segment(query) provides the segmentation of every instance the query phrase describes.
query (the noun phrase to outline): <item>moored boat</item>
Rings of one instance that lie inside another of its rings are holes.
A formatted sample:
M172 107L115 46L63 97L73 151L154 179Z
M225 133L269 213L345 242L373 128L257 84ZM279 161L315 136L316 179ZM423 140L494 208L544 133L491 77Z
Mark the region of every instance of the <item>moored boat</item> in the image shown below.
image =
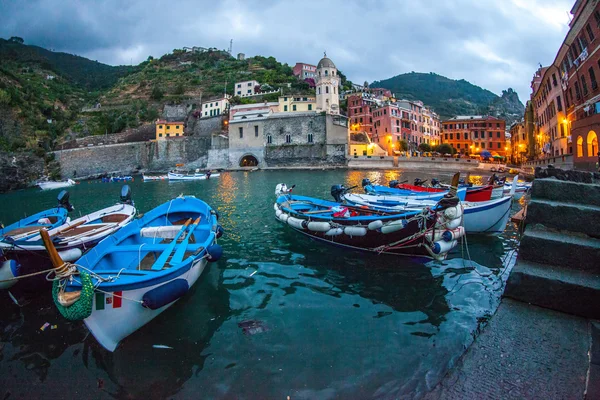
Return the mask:
M348 206L339 202L340 195L347 190L341 185L334 185L331 191L335 202L303 196L292 195L285 184L278 184L275 193L277 198L274 207L276 218L297 231L322 242L351 249L371 252L411 256L421 258L443 260L449 251L456 246L458 240L464 233L462 226L462 207L458 198L454 193L438 203L439 207L436 212L427 207L420 210L408 210L404 212L390 212L362 207Z
M167 180L169 176L165 175L152 176L150 175L142 175L143 180L144 182L153 181Z
M68 187L72 186L76 184L76 182L70 179L65 180L67 181L46 181L38 182L38 186L43 190L50 190Z
M423 200L433 200L437 201L442 199L450 191L442 189L440 192L418 192L410 190L388 187L377 185L373 185L368 178L362 179L362 185L365 192L369 194L380 195L392 195L406 197ZM457 188L456 194L461 201L464 201L467 193L467 187Z
M203 180L210 179L215 177L219 177L220 175L219 173L213 174L209 172L205 174L201 173L185 174L186 173L168 172L168 179L171 181L184 181Z
M121 340L149 322L172 305L188 291L200 277L208 261L217 261L223 251L216 241L222 231L217 221L217 213L206 203L192 196L180 196L153 209L98 245L93 252L89 252L66 272L59 269L59 273L64 279L55 282L53 290L54 301L61 313L68 319L83 319L86 326L101 345L109 351L114 351ZM53 260L54 267L60 268L62 261L54 250L50 239L45 241ZM80 277L71 274L77 271Z
M57 250L65 261L72 262L80 258L82 254L127 224L134 218L136 210L132 203L130 190L128 186L124 186L121 192L121 202L117 204L89 214L63 224L59 226L53 226L48 232ZM40 232L40 228L36 228L34 233L24 237L6 236L0 242L0 247L6 260L0 268L0 274L11 280L2 284L1 289L8 289L18 283L23 290L27 291L29 278L22 279L19 283L19 278L27 275L40 273L51 268Z

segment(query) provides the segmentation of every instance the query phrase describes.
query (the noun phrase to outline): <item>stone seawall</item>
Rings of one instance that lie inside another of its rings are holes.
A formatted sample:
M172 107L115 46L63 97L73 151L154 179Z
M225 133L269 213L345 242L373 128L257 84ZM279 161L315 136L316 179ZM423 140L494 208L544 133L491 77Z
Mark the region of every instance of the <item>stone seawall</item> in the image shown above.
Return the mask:
M146 171L165 172L175 167L180 162L191 168L205 168L208 160L208 150L210 146L210 138L202 137L177 138L162 141L142 142L89 147L64 150L55 152L56 160L59 162L63 178L84 178L106 173L113 174L133 174Z

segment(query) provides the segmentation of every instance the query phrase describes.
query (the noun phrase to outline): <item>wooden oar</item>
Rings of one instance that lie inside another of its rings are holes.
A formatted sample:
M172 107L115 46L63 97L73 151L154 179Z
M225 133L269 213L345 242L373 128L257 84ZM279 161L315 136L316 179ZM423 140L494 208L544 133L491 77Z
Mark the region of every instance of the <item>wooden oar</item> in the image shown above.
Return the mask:
M90 221L86 221L85 219L71 225L65 226L61 228L60 228L49 237L51 237L55 236L61 233L63 233L69 230L84 224Z
M185 239L181 242L174 255L170 260L169 264L173 266L182 262L189 242L189 240L195 229L199 224L201 217L198 217L190 227L187 235Z
M331 208L326 210L319 210L311 211L301 212L304 214L314 214L325 213L332 212Z
M193 219L189 218L182 227L179 232L173 240L167 247L160 256L151 267L152 270L159 270L163 268L166 262L173 251L177 244L177 241L181 235L185 232L192 220Z
M451 196L456 196L457 194L458 187L459 183L460 173L458 172L454 174L454 175L451 182L451 187L449 191L449 194L453 195Z

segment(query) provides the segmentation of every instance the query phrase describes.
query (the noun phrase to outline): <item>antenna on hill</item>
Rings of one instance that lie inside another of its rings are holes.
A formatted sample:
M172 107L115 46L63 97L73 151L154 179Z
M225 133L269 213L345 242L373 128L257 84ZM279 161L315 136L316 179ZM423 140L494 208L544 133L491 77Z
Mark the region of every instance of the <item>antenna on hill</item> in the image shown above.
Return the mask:
M231 56L232 54L232 48L233 38L232 40L231 38L229 47L228 51Z

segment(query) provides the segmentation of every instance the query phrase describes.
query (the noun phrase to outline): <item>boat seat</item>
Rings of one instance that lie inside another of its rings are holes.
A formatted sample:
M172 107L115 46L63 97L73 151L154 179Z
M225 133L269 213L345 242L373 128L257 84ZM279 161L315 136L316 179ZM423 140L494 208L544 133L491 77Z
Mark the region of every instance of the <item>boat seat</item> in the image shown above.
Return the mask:
M23 234L28 233L35 233L39 232L42 228L49 226L47 225L40 225L36 226L29 226L18 228L16 228L2 234L2 236L14 236Z
M104 223L119 223L125 220L130 216L126 214L111 214L102 217L101 220Z

